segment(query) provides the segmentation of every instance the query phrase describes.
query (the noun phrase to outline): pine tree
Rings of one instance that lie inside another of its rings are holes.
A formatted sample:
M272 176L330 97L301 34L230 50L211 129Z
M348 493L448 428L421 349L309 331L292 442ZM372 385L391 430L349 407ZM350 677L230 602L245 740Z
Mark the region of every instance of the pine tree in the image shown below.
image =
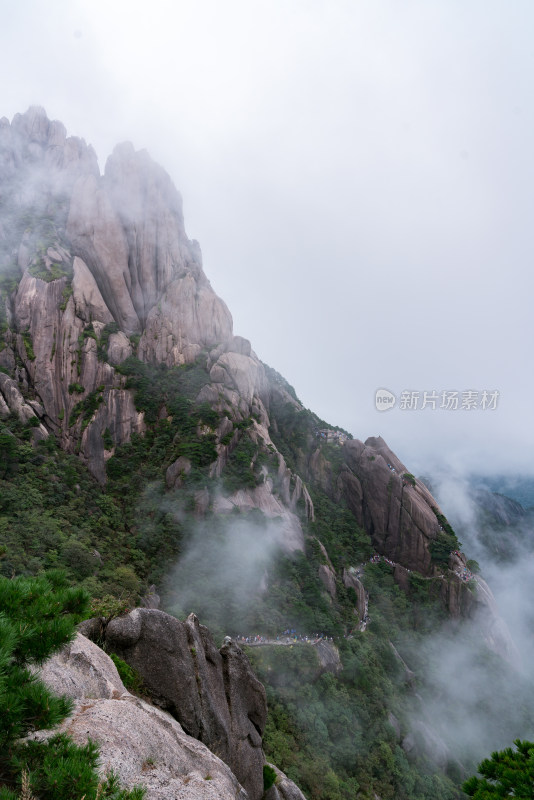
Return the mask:
M509 748L492 754L490 759L486 759L479 764L478 771L484 777L480 778L475 776L466 781L463 786L464 793L478 800L491 800L501 798L514 798L518 800L529 800L534 797L534 743L528 741L514 740L515 749Z
M35 731L56 727L72 711L72 701L64 697L56 697L39 678L35 671L47 658L75 637L77 623L83 618L88 606L88 596L82 589L69 587L63 573L51 572L45 576L34 578L17 577L10 580L0 576L0 785L0 800L16 800L20 797L32 797L44 800L92 800L107 798L115 800L140 800L144 794L143 789L122 790L115 775L111 775L103 782L97 774L98 750L93 741L82 747L77 746L63 733L44 741L20 741L23 737ZM12 790L9 785L20 787L20 794Z

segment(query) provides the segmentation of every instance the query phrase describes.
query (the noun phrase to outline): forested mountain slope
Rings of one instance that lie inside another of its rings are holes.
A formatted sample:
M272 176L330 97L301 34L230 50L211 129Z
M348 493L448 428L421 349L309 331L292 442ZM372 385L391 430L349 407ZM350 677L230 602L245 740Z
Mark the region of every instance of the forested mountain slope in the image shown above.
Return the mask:
M429 798L459 796L458 784L477 758L530 729L529 711L519 720L518 697L530 696L530 686L516 670L515 650L485 582L472 572L455 534L434 498L378 436L360 442L303 407L291 386L255 354L247 340L233 334L231 315L204 275L199 245L186 237L180 197L163 169L125 143L116 148L101 176L93 150L35 107L11 121L0 119L0 482L1 573L32 574L60 565L92 594L94 614L106 619L140 604L160 606L182 619L192 611L219 637L297 641L250 648L250 657L267 689L270 709L264 741L265 753L312 798ZM469 716L481 715L480 731L462 736L465 703L456 704L454 681L435 667L442 647L472 653L488 690L473 696ZM331 669L321 659L319 644L339 651L341 669ZM437 713L429 699L441 698L447 713Z

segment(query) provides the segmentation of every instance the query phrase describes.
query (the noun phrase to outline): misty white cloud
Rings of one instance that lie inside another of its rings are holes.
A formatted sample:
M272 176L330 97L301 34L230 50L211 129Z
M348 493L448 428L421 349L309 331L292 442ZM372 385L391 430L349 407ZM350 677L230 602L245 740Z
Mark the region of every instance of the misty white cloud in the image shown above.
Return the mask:
M509 630L520 655L520 662L517 666L532 678L532 666L534 662L534 561L532 557L532 545L534 541L534 518L528 515L520 519L510 528L497 524L491 515L481 514L481 507L485 502L484 498L476 500L472 484L449 472L432 476L431 480L435 495L462 543L462 548L469 558L475 558L480 565L484 579L488 582L495 597L500 614Z
M308 407L361 438L380 433L412 469L424 470L430 459L490 470L529 469L533 438L530 316L534 281L531 270L534 112L531 101L531 32L534 9L523 0L506 9L497 1L468 3L415 1L258 3L211 0L143 3L78 0L47 5L29 0L5 6L0 36L3 80L0 92L0 113L9 117L36 102L96 147L102 167L117 140L131 139L137 148L145 147L168 170L183 196L187 231L203 246L206 273L233 313L236 332L251 339L257 354L286 376ZM382 385L397 393L404 389L500 389L502 402L494 414L375 412L373 391Z
M432 475L432 489L463 544L462 549L469 558L475 558L480 564L482 577L488 582L496 601L501 622L511 635L514 647L509 649L512 668L487 652L484 642L487 618L479 617L460 626L451 619L412 655L425 677L420 696L416 695L413 700L412 719L422 720L441 736L448 746L453 757L464 763L470 758L477 762L493 751L509 746L514 738L531 739L534 734L533 701L532 693L534 656L534 563L532 558L533 526L531 518L525 517L514 533L493 523L490 515L481 514L481 505L474 502L473 487L450 472Z
M172 613L179 617L183 617L194 611L205 624L208 618L211 624L223 634L242 626L241 635L250 633L247 627L250 623L251 611L266 591L268 571L282 551L284 540L284 531L280 520L265 518L260 514L211 519L208 523L202 520L188 526L180 547L180 557L175 565L168 565L164 582L166 602Z

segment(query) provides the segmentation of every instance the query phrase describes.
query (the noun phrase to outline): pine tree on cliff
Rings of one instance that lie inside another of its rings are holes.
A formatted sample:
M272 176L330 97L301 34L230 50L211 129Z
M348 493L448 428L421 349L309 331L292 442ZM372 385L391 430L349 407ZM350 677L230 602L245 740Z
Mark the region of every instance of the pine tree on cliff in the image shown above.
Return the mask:
M140 800L144 794L143 790L135 789L131 792L121 789L115 776L110 776L103 782L97 774L98 748L93 742L79 748L64 734L56 735L46 741L21 741L22 737L37 731L56 727L71 712L72 702L67 698L54 696L32 669L41 665L48 657L74 638L76 623L83 619L89 599L83 590L69 587L62 573L55 572L39 578L20 577L10 580L0 576L0 800L17 800L19 794L14 790L20 787L20 797L47 800L94 800L98 797L119 800Z

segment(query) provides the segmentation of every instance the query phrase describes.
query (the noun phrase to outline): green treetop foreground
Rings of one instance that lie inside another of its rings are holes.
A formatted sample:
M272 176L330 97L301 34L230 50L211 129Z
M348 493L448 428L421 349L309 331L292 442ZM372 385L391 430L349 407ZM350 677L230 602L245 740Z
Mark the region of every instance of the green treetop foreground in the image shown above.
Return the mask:
M509 748L502 751L492 753L491 758L482 761L478 769L483 778L473 777L464 783L463 788L466 793L477 800L494 800L512 797L518 800L531 800L534 796L534 742L514 740L515 749Z
M54 696L32 669L41 665L51 655L75 637L77 623L85 616L89 598L83 589L68 587L64 574L56 572L41 577L8 579L0 576L0 800L16 800L20 797L38 797L43 800L94 800L98 797L116 800L141 800L145 791L139 788L130 791L121 789L115 774L101 780L97 772L98 748L92 741L81 748L62 733L43 741L21 739L36 731L56 727L72 710L72 701L67 698Z

